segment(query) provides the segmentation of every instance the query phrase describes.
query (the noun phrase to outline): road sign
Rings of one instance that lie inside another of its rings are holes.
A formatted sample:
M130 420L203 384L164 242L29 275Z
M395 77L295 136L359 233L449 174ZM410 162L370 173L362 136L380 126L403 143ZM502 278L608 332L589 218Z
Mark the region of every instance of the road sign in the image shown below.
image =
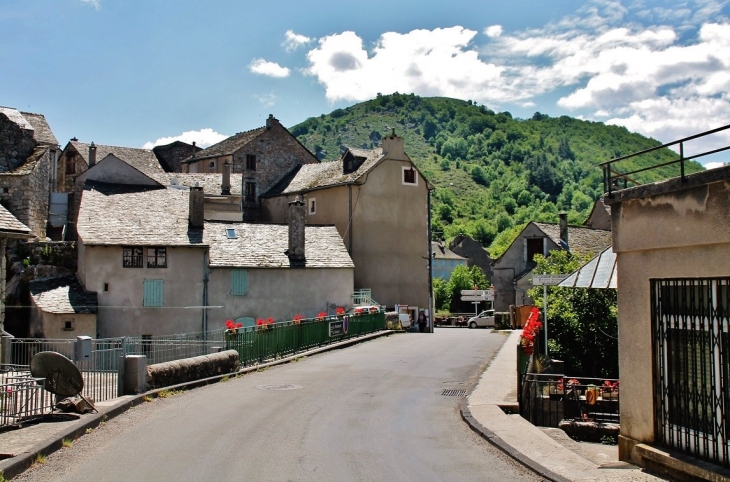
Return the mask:
M482 296L468 295L464 295L462 296L461 297L461 301L470 301L474 302L485 301L485 300Z
M543 274L539 275L533 275L532 280L533 286L549 286L558 284L567 278L570 274Z
M461 290L461 295L464 296L481 296L483 292L483 290Z

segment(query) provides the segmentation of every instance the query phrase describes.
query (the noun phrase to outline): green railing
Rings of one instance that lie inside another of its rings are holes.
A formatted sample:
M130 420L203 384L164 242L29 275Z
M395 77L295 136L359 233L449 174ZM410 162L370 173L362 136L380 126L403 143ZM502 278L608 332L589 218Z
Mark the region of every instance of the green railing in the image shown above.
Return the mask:
M331 316L319 321L315 319L302 320L298 323L290 322L277 323L265 326L238 328L236 332L225 334L226 349L238 350L240 365L245 366L263 362L267 360L293 355L300 352L385 329L385 313L376 313L359 316L337 317Z

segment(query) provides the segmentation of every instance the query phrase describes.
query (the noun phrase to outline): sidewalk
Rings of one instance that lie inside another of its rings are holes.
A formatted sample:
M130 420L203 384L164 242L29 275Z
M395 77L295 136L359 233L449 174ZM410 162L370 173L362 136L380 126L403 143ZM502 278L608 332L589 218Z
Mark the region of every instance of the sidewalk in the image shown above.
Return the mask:
M517 414L517 352L515 348L519 340L520 330L509 332L509 337L483 374L462 408L462 416L469 425L491 443L547 479L558 482L569 481L610 481L614 480L656 481L665 480L647 473L635 466L618 460L618 447L584 442L575 442L558 429L536 427ZM508 415L501 407L505 408L513 414Z

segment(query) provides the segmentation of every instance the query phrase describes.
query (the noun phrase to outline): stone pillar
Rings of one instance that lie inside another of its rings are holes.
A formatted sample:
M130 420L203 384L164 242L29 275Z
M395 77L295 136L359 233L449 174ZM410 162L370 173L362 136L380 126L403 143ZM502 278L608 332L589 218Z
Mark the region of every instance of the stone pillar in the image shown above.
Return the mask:
M129 395L147 392L147 359L145 355L128 355L124 360L125 365L124 370L123 394Z

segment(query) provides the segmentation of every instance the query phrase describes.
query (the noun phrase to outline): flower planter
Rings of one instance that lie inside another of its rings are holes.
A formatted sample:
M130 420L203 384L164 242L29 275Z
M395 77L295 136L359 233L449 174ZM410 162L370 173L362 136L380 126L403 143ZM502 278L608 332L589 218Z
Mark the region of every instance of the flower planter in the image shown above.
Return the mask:
M528 356L532 355L534 351L534 345L530 345L524 346L523 344L522 349L524 354Z

